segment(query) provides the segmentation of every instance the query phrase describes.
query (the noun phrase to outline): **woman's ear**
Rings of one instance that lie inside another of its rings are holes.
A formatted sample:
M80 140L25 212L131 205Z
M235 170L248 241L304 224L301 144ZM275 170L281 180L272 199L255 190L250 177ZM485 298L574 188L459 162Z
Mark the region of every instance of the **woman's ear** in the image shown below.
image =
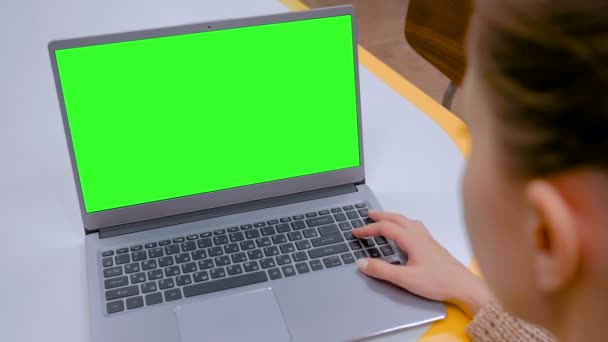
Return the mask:
M568 205L566 187L560 188L558 184L547 180L534 180L526 185L527 197L533 208L536 219L532 228L534 243L532 252L535 280L538 290L548 294L558 292L566 287L574 278L578 270L580 258L580 239L578 229L577 215L572 207Z

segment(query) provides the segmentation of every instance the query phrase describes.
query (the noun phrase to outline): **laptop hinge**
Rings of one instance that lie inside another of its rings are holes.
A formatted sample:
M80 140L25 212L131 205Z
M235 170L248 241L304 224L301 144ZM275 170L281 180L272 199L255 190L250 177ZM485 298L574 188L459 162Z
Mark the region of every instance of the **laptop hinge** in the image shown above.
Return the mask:
M306 201L356 192L357 190L355 183L345 185L298 193L277 197L237 204L223 207L204 210L161 218L114 226L100 229L99 234L100 238L105 238L174 225L203 220L223 216L251 211Z

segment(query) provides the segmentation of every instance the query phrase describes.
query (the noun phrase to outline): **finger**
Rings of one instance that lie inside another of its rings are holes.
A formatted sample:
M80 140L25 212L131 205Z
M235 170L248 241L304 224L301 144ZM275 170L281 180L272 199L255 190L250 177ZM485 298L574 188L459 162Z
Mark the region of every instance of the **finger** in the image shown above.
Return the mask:
M371 219L376 222L385 220L388 221L401 225L405 226L407 224L408 220L406 217L400 214L393 213L373 210L369 210L368 214Z
M401 279L407 275L403 274L407 272L407 266L401 266L393 265L385 261L380 259L362 258L363 259L358 259L356 263L360 271L367 275L372 277L390 282L394 284L399 284Z
M355 229L352 231L354 236L358 238L363 238L381 235L391 240L396 241L400 248L407 251L409 243L408 231L402 227L392 222L386 221L379 221L360 228Z

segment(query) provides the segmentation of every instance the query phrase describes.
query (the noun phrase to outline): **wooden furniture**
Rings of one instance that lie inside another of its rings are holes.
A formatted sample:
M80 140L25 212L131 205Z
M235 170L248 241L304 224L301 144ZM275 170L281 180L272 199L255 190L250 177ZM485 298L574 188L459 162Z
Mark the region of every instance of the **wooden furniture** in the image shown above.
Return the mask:
M466 67L465 40L466 32L472 11L472 0L410 0L405 22L405 37L412 48L441 72L449 78L451 82L444 96L443 105L449 109L456 87L460 86L463 80Z

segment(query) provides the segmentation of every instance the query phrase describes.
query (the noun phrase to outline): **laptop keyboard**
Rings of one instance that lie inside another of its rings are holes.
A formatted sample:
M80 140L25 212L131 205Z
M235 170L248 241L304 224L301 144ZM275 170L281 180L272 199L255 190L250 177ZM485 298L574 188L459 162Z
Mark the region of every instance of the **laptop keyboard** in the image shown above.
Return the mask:
M372 222L367 215L368 207L363 203L334 208L222 229L130 246L101 252L107 315L213 292L309 273L353 263L359 258L366 257L377 258L396 254L383 236L358 240L353 237L351 230Z

